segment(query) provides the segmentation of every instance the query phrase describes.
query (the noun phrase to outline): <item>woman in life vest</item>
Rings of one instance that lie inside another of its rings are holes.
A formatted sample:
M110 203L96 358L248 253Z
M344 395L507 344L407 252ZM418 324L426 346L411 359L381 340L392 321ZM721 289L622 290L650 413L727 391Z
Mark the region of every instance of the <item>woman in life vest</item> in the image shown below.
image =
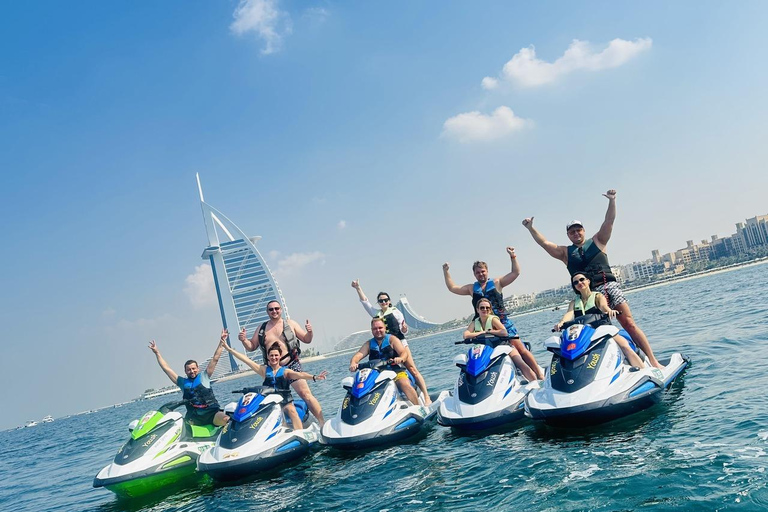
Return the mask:
M314 375L306 372L298 372L279 365L283 353L280 346L277 342L270 346L267 352L268 365L260 365L228 345L223 338L221 344L223 348L245 364L264 379L263 385L273 387L281 392L285 400L282 411L290 418L294 429L302 429L302 423L294 406L290 388L289 381L300 379L310 381L325 380L327 376L327 371L323 371L319 374Z
M587 314L605 313L611 319L615 318L618 312L614 309L610 309L604 295L599 292L591 291L590 284L590 280L585 273L577 272L572 275L571 280L572 287L577 297L570 302L568 310L560 321L554 326L555 330L559 331L564 323L572 320L577 317ZM644 368L644 364L640 357L632 350L627 339L619 335L614 335L614 339L621 349L630 365L640 368Z
M482 298L477 301L477 310L478 316L470 322L466 330L463 334L463 339L473 339L487 333L500 337L508 337L508 331L497 316L492 314L492 308L490 300L486 298ZM521 372L525 378L531 381L537 380L536 374L524 361L515 347L510 345L511 350L509 355L513 362Z

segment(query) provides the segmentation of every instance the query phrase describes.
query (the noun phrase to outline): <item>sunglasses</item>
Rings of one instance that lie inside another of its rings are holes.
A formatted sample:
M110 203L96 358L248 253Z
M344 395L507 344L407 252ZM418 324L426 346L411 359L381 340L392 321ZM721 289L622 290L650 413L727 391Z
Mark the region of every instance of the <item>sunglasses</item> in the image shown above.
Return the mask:
M390 301L390 299L388 298L384 298L376 300L378 301L376 302L380 303L386 303Z
M583 282L587 280L587 278L583 277L582 277L578 279L573 281L572 282L573 285L577 285L579 283Z
M477 309L483 311L487 310L491 310L493 308L486 306L481 306Z
M279 311L282 309L279 307L272 307L267 309L269 310L267 311L271 312L275 311Z

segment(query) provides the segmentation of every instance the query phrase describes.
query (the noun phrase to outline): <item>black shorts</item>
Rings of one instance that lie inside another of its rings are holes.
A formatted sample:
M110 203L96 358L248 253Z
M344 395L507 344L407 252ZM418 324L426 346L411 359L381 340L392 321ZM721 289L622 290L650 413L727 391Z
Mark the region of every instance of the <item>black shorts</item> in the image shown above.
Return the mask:
M198 408L188 407L186 416L186 420L191 424L196 425L213 425L214 416L221 410L217 407Z

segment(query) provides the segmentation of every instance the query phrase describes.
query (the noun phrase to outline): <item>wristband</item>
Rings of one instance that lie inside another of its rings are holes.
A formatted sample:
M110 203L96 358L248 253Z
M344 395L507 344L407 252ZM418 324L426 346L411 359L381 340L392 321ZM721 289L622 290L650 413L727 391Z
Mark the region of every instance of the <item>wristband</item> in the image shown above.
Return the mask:
M312 378L315 383L316 381L316 375L313 375Z

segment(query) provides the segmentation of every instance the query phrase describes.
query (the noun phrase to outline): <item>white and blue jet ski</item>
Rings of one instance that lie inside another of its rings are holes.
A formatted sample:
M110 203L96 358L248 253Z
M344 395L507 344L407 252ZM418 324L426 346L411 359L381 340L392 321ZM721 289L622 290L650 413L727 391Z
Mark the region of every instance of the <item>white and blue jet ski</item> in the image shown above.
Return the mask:
M448 393L444 391L428 406L424 406L422 398L417 406L410 403L399 391L395 382L396 373L386 368L389 363L385 360L375 360L364 363L360 363L354 377L347 377L342 380L341 385L347 392L338 413L324 424L321 430L321 443L340 449L362 449L396 442L420 433L434 417L439 406Z
M504 343L509 339L488 335L456 342L456 344L473 344L466 353L457 355L453 362L461 369L453 391L440 404L437 421L441 425L460 430L480 430L502 426L524 418L524 399L529 392L539 386L538 381L529 382L520 375L509 355L511 347Z
M645 356L638 351L645 364L642 369L630 366L626 361L620 347L612 338L618 333L629 340L632 347L636 349L627 332L610 324L605 314L587 314L563 324L561 335L554 335L545 341L545 348L554 354L547 376L539 389L530 392L525 399L525 414L535 420L541 420L551 425L568 427L603 423L648 408L660 401L663 393L684 370L690 361L686 356L676 353L667 359L658 361L666 367L662 370L652 367Z
M283 413L284 396L272 387L256 386L232 392L244 394L238 402L229 404L225 409L231 415L231 419L223 428L214 446L200 456L197 462L197 470L207 474L219 481L231 481L254 476L259 472L268 470L306 455L319 440L319 427L310 417L304 400L295 400L294 404L300 417L304 423L295 428Z

